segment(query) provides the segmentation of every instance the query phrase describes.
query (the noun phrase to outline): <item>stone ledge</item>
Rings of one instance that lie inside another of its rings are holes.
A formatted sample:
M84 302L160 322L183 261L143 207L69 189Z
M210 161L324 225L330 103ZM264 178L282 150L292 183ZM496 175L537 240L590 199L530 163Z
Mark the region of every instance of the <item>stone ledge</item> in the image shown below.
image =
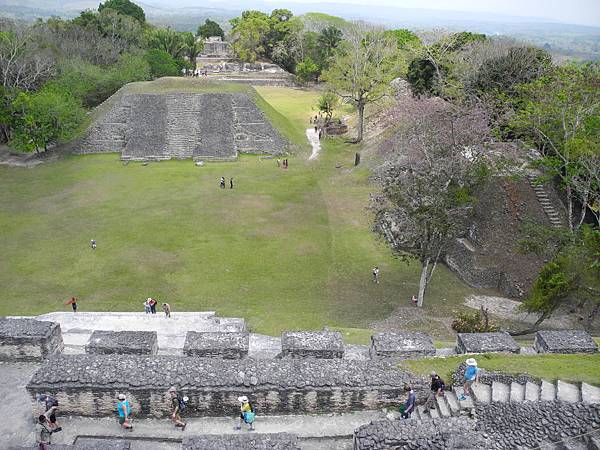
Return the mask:
M507 332L494 332L490 333L457 333L457 345L456 347L457 353L477 353L500 352L504 352L519 353L520 348L516 341Z
M591 336L587 332L580 330L562 330L560 331L540 331L536 332L534 343L534 347L538 353L561 353L565 354L584 353L594 353L598 352L598 346Z
M60 325L54 322L42 321L26 318L0 318L0 361L40 361L57 352L61 352L64 347L62 337Z
M296 436L289 433L254 433L250 434L204 435L184 438L182 446L182 450L237 450L241 449L248 450L301 450L298 445Z
M248 355L249 343L249 332L200 332L188 331L185 342L183 351L185 355L201 357L213 357L229 359L240 359Z
M71 445L57 444L46 445L46 449L51 450L129 450L131 446L130 442L118 440L98 439L86 439L84 443ZM39 450L38 446L33 447L11 447L7 450Z
M342 336L340 332L334 332L324 331L320 332L300 331L290 331L282 333L281 339L282 345L282 357L300 358L309 357L328 359L342 358L344 353L344 345Z
M95 354L126 354L149 355L156 355L158 348L158 343L157 332L153 331L116 331L94 330L85 348L86 353Z
M374 334L371 338L370 354L372 358L377 357L389 357L408 358L434 356L437 354L431 337L424 333L418 332L403 332L399 333L385 332Z

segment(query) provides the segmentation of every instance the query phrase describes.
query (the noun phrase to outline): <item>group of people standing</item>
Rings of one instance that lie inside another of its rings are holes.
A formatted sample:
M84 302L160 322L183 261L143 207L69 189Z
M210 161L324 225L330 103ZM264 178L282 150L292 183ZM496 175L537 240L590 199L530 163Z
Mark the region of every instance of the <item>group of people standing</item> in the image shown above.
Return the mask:
M156 306L159 302L157 300L149 297L144 303L144 308L145 314L156 314ZM166 318L169 318L171 315L171 308L168 302L162 303L162 308Z
M281 167L284 169L288 169L288 160L287 158L282 161L279 158L275 161L277 161L277 167Z
M221 189L225 189L226 187L226 181L225 177L222 176L220 179L220 187ZM233 178L230 178L229 181L229 185L230 189L233 189L234 185L234 183Z

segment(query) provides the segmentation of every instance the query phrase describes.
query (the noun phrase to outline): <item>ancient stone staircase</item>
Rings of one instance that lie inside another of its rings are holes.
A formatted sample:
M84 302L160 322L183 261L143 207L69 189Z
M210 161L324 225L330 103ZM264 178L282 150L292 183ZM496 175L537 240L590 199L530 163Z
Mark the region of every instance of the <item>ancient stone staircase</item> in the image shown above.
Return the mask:
M101 120L91 126L86 136L78 147L76 152L81 154L92 153L100 153L123 152L126 144L128 127L127 122L129 117L131 106L126 102L121 99Z
M543 185L538 182L538 175L531 173L527 175L529 183L534 191L539 202L547 216L550 222L553 227L560 227L564 226L563 220L552 204L548 195Z
M180 159L191 158L202 137L198 134L198 125L202 112L201 95L195 95L191 94L185 96L172 94L166 96L167 112L167 126L166 130L167 138L167 153L170 157Z
M276 154L283 152L284 144L281 138L275 133L262 112L248 96L244 95L232 95L233 131L234 147L236 152L251 153L271 153Z

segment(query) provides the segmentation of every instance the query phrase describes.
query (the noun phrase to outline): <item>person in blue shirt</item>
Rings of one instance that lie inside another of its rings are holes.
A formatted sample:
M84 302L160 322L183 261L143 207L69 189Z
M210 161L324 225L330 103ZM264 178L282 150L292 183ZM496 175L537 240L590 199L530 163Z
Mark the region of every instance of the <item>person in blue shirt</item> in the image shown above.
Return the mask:
M118 400L117 407L119 418L119 423L124 429L128 429L129 431L133 431L133 427L130 422L131 418L131 407L124 394L118 394Z
M466 367L463 379L463 395L459 396L459 400L464 400L470 395L470 391L471 385L475 382L479 382L479 370L480 370L477 366L477 361L473 358L467 358L466 363L467 367Z
M404 405L404 410L402 413L402 418L405 419L409 418L415 408L416 404L416 396L414 390L409 386L405 386L404 389L408 393L408 397Z

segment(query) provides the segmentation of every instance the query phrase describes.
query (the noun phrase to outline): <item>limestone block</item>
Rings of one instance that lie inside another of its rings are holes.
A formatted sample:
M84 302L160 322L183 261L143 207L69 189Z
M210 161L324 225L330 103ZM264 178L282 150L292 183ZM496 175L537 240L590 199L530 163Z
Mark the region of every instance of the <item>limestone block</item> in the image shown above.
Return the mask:
M328 332L330 331L316 332L301 331L295 332L290 331L282 333L282 356L296 358L310 357L330 359L335 358L342 358L344 353L344 343L340 332Z
M157 332L153 331L114 331L94 330L85 348L86 353L95 354L126 354L149 355L156 355L158 348Z
M424 333L418 332L402 332L398 333L387 332L374 334L371 338L370 354L372 358L377 357L396 357L403 358L420 357L435 356L436 351L431 337Z
M182 446L182 450L237 450L241 449L250 450L299 450L298 440L296 435L288 433L254 433L250 434L231 434L219 435L211 434L184 438Z
M598 346L592 338L587 332L580 330L562 330L560 331L540 331L536 332L534 343L535 349L540 353L563 353L567 354L580 353L596 353L598 350Z
M500 352L506 352L519 353L519 346L515 340L506 332L493 332L489 333L457 333L457 353L477 353Z
M247 356L249 347L249 333L245 332L200 332L188 331L186 338L183 351L185 355L201 357L213 357L229 359L239 359Z
M40 361L54 354L63 350L63 343L60 325L54 322L42 321L26 318L0 318L0 361Z

